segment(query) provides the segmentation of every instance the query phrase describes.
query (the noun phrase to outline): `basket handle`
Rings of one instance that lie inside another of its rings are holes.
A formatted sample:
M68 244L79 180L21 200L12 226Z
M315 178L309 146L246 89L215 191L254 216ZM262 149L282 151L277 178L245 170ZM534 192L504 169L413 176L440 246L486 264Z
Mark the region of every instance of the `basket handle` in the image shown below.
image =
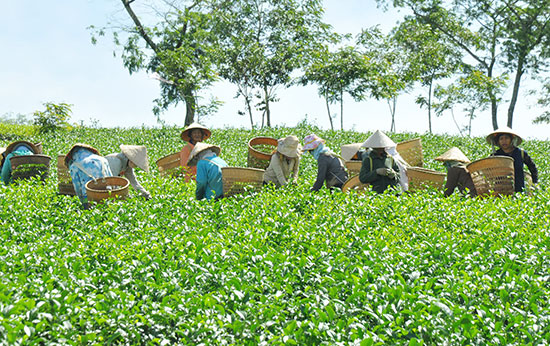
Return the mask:
M80 162L75 161L74 160L72 164L74 165L85 174L93 180L94 184L97 184L97 182L99 178L97 178L93 176L82 166ZM105 184L105 179L106 173L104 168L102 166L103 177L100 177Z

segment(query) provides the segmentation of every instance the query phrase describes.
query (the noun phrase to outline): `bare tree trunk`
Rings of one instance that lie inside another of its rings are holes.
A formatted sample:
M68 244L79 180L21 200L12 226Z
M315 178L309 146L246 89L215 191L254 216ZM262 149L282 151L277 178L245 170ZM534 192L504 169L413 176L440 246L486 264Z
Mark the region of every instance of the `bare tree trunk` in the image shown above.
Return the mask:
M523 73L524 59L525 58L521 57L518 59L518 63L514 81L513 91L508 110L507 126L512 128L513 119L514 111L518 96L521 79Z
M463 134L462 130L458 124L455 118L453 109L451 108L450 110L453 121L459 132L462 137L463 135Z
M429 83L428 106L428 110L429 128L429 132L431 135L432 131L431 110L431 101L432 95L433 77L433 73Z
M196 106L196 100L193 94L187 90L186 89L183 93L183 97L185 101L186 108L185 125L186 127L194 121Z
M332 130L334 130L333 121L331 116L330 107L328 99L328 90L325 94L325 101L328 115L330 123L331 129Z
M340 105L341 111L340 109L341 115L341 130L343 130L343 88L341 88L340 91Z
M269 101L269 97L268 88L266 84L264 84L264 96L265 108L265 112L267 120L267 127L271 128L270 114Z
M390 110L391 118L391 125L390 132L395 132L396 130L395 121L396 101L397 97L393 96L390 101L390 99L387 99L387 102Z

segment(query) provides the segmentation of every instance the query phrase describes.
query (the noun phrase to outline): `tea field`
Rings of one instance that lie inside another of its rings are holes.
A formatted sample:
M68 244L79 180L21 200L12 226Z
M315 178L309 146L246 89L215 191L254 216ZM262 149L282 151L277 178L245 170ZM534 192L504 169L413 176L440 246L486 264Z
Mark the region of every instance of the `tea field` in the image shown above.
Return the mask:
M118 152L119 144L142 144L147 146L153 172L138 171L138 178L154 197L146 202L131 189L132 199L99 205L88 211L81 210L78 198L58 195L55 160L47 182L29 181L10 186L0 185L0 344L14 345L376 345L550 345L550 242L549 141L527 141L523 144L539 168L541 183L534 195L495 199L445 198L435 190L402 195L350 194L308 191L316 176L316 164L310 154L303 157L298 185L210 202L194 200L194 185L159 176L155 161L182 148L177 127L120 129L80 128L39 136L29 126L0 125L0 147L20 138L43 143L45 153L54 159L78 141L93 145L104 154ZM215 130L209 142L222 146L222 156L231 166L247 166L247 141L256 136L282 137L293 133L302 138L313 131L327 140L327 145L338 152L341 144L364 141L370 133L347 131L322 131L306 124L298 127L250 130L228 128ZM444 171L442 164L431 160L453 146L459 146L472 161L487 156L492 149L480 138L421 135L427 167ZM389 134L395 142L415 138L416 133Z

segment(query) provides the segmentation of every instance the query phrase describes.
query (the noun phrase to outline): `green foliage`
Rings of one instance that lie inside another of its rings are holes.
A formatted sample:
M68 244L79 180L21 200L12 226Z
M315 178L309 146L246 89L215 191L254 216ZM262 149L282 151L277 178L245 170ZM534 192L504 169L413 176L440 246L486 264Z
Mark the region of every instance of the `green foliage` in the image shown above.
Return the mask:
M549 141L528 141L523 145L539 167L543 187L531 197L522 195L497 199L443 198L441 193L429 191L399 196L368 193L364 195L309 191L316 175L316 163L309 154L302 157L299 185L210 202L194 200L194 184L161 177L154 166L155 161L182 148L178 128L101 129L76 128L60 137L48 132L33 139L43 143L46 155L66 153L75 142L89 143L105 154L118 151L119 143L146 144L152 164L152 173L137 172L138 179L154 196L147 202L131 190L131 199L102 204L83 212L77 198L58 195L55 166L44 184L26 180L15 186L0 186L0 344L225 344L248 345L262 344L291 345L337 344L380 345L461 344L544 345L550 337L549 239L548 235L550 192L544 187L550 176ZM214 129L209 142L222 146L221 156L232 166L246 166L248 140L256 136L283 137L292 133L301 138L314 131L336 152L341 144L364 141L369 134L352 131L324 131L304 123L295 128L275 128L258 130ZM472 160L487 156L492 151L482 138L421 135L427 167L444 170L441 164L431 159L456 145ZM397 142L420 136L412 133L388 134Z
M58 130L66 128L68 125L68 121L72 112L71 107L72 105L64 103L57 104L49 102L42 104L46 107L44 111L36 111L33 113L34 121L34 125L37 126L39 133L45 133L54 132Z

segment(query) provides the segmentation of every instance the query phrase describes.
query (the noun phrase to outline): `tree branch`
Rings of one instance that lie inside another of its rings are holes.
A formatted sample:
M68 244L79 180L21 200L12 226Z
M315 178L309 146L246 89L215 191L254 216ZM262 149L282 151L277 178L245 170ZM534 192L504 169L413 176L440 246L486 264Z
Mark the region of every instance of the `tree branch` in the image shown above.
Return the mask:
M135 1L136 0L121 0L126 10L136 26L141 37L146 41L149 46L154 52L158 54L158 48L156 44L154 42L149 36L145 30L139 19L136 15L133 10L130 6L131 3Z

